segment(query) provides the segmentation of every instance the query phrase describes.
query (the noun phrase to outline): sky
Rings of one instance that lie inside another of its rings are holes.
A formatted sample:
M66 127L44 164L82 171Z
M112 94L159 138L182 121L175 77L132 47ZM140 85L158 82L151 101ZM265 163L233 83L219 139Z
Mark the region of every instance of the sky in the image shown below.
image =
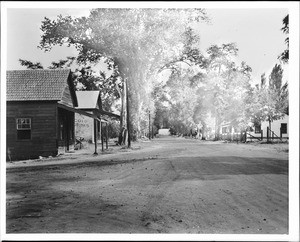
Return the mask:
M283 34L281 30L282 26L282 20L288 13L288 9L284 8L278 9L208 9L207 12L211 20L211 24L199 24L200 40L200 47L204 52L211 44L236 43L239 50L238 55L238 62L245 61L253 70L253 79L260 79L260 75L265 72L268 73L271 71L275 64L279 62L277 58L279 54L283 52L286 48L284 41L287 36Z
M208 15L211 19L211 24L201 23L197 26L200 36L200 50L205 51L211 44L219 44L235 42L239 50L238 61L245 61L252 68L254 81L258 81L262 73L269 73L275 64L279 62L277 57L286 47L284 41L286 37L280 29L282 28L282 20L288 13L288 9L283 6L282 8L246 8L242 9L222 8L207 8ZM60 14L64 16L69 15L76 17L85 16L89 15L89 9L85 8L45 8L42 3L39 8L7 8L7 70L24 69L19 63L18 59L30 60L34 62L39 61L46 67L50 65L52 61L56 61L71 55L76 55L76 50L72 47L66 48L57 46L47 53L37 48L39 44L41 32L40 28L42 20L46 17L54 19ZM285 65L285 75L288 71Z

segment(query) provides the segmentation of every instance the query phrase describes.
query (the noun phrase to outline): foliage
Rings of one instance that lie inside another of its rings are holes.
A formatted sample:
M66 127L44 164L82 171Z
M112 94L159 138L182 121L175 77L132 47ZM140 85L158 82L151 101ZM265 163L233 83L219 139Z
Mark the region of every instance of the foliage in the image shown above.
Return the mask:
M27 67L29 69L43 69L43 67L41 63L39 62L34 63L30 61L21 59L19 59L20 64L23 66Z
M108 124L108 137L111 138L117 138L119 134L120 128L120 127L117 121L113 120L111 120Z
M200 128L203 134L208 130L217 129L222 122L230 122L237 127L243 128L246 127L249 118L245 110L245 102L249 102L248 93L250 89L250 79L252 69L243 61L239 66L235 62L235 56L239 53L235 43L229 43L220 45L213 45L208 48L206 53L202 54L196 46L186 46L181 56L164 66L165 69L171 69L171 74L166 84L163 88L164 92L160 92L161 98L157 100L159 102L164 101L168 103L168 108L160 106L160 113L168 116L168 121L173 133L189 134L190 130ZM211 116L215 118L216 122L212 123ZM188 31L187 35L192 36L191 31Z
M283 70L280 64L275 64L269 77L269 87L270 89L274 89L279 91L282 85Z
M41 38L40 47L46 51L50 51L53 45L62 45L75 46L79 53L77 61L81 63L92 62L96 62L101 58L107 58L113 60L113 63L118 66L119 73L123 79L128 79L130 109L131 111L130 116L133 128L140 133L140 121L141 113L146 109L152 106L151 102L152 82L155 78L156 70L173 57L177 55L182 48L184 38L183 34L191 22L202 21L206 19L205 11L201 9L101 9L93 9L88 17L75 18L58 16L57 20L51 20L46 17L42 23L41 29L43 33Z
M250 86L251 68L244 61L239 65L236 64L235 59L238 53L238 49L235 43L227 43L229 44L213 45L207 49L208 58L207 79L207 83L205 88L206 92L206 105L209 111L216 118L215 127L215 131L218 136L219 132L219 129L222 122L228 122L237 128L245 128L248 121L247 113L245 111L245 103L247 100L247 94L249 91Z
M278 57L278 59L282 61L284 63L288 63L289 57L289 37L286 37L285 42L287 46L287 49L282 52ZM288 35L289 33L289 15L287 15L283 18L282 23L283 21L283 27L280 29L282 30L284 34Z

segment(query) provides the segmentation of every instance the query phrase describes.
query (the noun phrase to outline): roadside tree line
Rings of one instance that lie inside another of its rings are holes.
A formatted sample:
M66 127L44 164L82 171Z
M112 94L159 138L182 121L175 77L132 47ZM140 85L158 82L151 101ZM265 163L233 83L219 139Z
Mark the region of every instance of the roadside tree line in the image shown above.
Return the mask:
M198 36L193 29L196 23L210 21L204 9L92 9L88 17L73 18L69 16L64 17L60 15L54 20L45 17L41 25L42 33L40 43L38 47L46 52L51 50L55 46L72 46L76 48L78 55L54 62L47 68L68 68L75 66L73 73L74 83L78 90L101 90L103 106L107 111L112 111L112 107L119 109L121 116L120 126L115 123L111 123L111 132L119 133L119 143L122 143L123 127L128 131L128 144L146 133L150 134L150 125L154 134L162 125L163 120L172 128L174 133L186 133L192 128L201 125L203 132L210 129L211 118L215 118L215 126L217 130L221 122L227 120L242 128L246 127L251 119L272 120L277 118L288 109L286 105L288 98L288 83L282 83L282 69L280 65L275 66L269 78L269 85L266 85L266 77L262 76L261 85L254 87L250 86L252 68L244 62L236 63L238 49L235 43L230 43L210 46L205 53L201 53ZM44 68L40 63L20 59L20 64L29 68ZM279 58L287 63L288 56L285 51ZM91 67L100 62L104 68L97 70ZM288 20L283 29L284 33L288 34Z

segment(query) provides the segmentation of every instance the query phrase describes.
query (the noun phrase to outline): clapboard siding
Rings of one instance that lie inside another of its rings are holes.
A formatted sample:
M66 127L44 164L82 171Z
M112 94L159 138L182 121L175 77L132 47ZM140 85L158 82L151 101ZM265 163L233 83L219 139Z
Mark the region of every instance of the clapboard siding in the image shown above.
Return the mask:
M11 156L12 160L21 159L25 159L36 158L39 156L52 156L57 155L57 136L56 127L57 123L56 114L57 105L55 101L54 102L48 101L49 102L33 101L17 102L11 101L13 102L7 102L7 146L11 152ZM31 118L31 140L17 140L16 118Z

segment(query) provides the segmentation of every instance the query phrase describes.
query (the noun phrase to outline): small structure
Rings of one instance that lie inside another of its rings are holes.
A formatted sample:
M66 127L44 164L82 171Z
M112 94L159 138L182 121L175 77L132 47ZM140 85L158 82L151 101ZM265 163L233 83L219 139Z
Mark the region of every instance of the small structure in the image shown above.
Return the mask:
M76 94L78 102L78 108L82 110L84 110L91 113L95 113L96 116L95 110L99 110L102 106L100 95L100 91L76 91ZM92 119L84 115L76 113L75 116L75 136L79 138L86 140L84 141L89 141L94 143L94 132L95 134L93 118ZM96 139L98 142L101 141L101 128L100 120L96 120L97 129L96 132ZM101 120L101 122L106 122L105 120Z
M158 131L158 135L161 136L169 136L170 134L170 129L164 128L163 129L159 129Z
M84 111L92 115L97 117L97 119L92 119L86 116L79 113L75 113L75 134L78 140L92 141L95 145L95 155L97 152L97 143L101 141L103 151L104 139L106 143L106 148L108 148L108 131L107 127L108 123L108 120L104 118L104 115L107 116L118 119L120 119L120 116L103 110L102 107L101 95L99 90L95 91L76 91L77 101L78 99L78 105L77 109ZM105 126L106 130L104 135L102 131L104 124L106 124Z
M45 157L52 156L56 156L59 152L66 152L72 150L75 141L74 124L74 112L79 112L87 116L94 117L92 115L76 109L77 105L77 100L71 76L70 70L62 69L57 69L53 70L19 70L7 71L7 133L7 156L12 160L39 158L37 157L41 156Z

